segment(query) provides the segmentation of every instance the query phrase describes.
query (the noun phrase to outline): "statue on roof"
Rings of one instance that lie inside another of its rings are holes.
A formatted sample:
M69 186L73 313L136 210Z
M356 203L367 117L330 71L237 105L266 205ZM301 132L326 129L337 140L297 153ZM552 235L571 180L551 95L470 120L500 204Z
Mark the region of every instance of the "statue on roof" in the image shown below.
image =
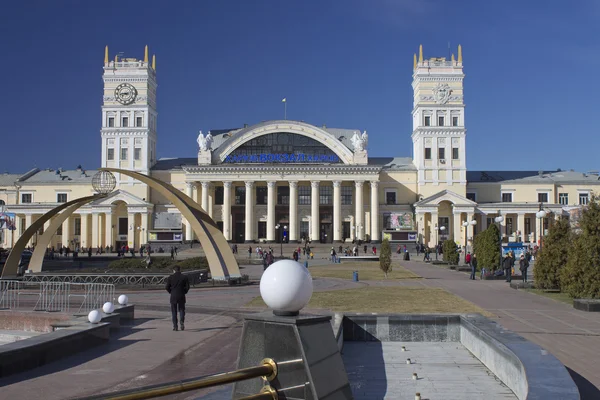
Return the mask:
M206 136L205 137L200 129L197 139L198 146L200 151L208 151L212 150L212 146L213 138L209 130Z
M368 135L366 135L366 130L364 134L360 135L359 131L355 131L355 132L351 139L351 142L353 146L355 152L358 151L365 151L368 137Z

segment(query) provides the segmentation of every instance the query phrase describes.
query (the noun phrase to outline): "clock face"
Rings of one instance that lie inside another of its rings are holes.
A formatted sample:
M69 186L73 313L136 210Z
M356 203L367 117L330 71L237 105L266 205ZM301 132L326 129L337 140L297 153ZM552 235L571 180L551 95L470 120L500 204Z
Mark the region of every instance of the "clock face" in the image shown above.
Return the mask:
M128 105L134 102L137 95L137 91L134 86L128 83L121 83L115 90L115 97L118 102L124 105Z

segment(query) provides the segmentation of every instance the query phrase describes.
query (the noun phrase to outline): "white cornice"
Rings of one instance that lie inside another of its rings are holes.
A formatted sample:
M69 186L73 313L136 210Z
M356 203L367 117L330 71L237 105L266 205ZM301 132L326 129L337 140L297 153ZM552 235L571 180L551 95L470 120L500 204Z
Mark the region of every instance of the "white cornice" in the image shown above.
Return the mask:
M269 174L279 176L293 174L321 174L325 175L332 174L344 175L353 174L379 174L382 170L381 166L342 165L279 165L266 165L262 164L258 165L239 164L237 165L221 165L199 166L182 166L183 170L189 174L206 173L224 175L231 174Z

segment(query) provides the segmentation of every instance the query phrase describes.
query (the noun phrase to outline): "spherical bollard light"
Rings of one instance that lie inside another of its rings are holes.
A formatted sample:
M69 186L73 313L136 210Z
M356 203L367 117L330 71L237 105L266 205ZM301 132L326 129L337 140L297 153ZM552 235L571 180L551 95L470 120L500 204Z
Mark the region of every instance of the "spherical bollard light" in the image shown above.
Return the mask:
M312 278L307 268L303 267L302 264L292 260L281 260L269 266L262 276L260 283L260 293L263 300L273 311L275 315L286 316L298 315L300 310L307 305L312 295L313 289L313 285Z
M88 320L90 323L95 324L99 323L102 317L101 316L100 312L97 310L92 310L88 315Z
M128 297L125 295L120 295L118 298L118 303L121 305L127 305L128 303Z
M111 314L114 310L115 307L114 306L112 302L107 302L103 305L103 309L104 313L109 314Z

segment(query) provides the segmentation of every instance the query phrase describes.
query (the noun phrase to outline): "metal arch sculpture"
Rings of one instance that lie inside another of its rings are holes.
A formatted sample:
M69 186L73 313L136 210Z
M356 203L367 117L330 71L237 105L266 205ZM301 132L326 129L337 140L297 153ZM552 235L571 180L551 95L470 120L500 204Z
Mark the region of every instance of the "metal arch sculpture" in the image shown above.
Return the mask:
M105 197L103 194L91 197L76 199L76 203L72 205L65 210L53 219L47 230L42 235L38 237L34 251L29 264L29 269L33 272L41 272L46 250L51 241L52 237L65 220L69 217L78 209L84 205L91 202L96 199Z
M5 263L2 273L2 277L9 276L16 276L22 253L29 241L38 230L50 219L62 211L70 208L76 206L72 212L84 204L97 199L105 197L105 195L95 195L69 201L56 207L44 214L29 226L16 242L11 251ZM55 232L58 227L58 225L56 225ZM41 251L45 251L44 247Z
M113 168L101 168L100 171L106 171L114 173L119 173L136 179L162 194L177 208L186 219L198 237L206 256L213 279L226 279L230 277L240 278L241 276L237 262L226 239L216 224L209 215L204 212L199 204L189 197L171 185L152 177L137 172Z

